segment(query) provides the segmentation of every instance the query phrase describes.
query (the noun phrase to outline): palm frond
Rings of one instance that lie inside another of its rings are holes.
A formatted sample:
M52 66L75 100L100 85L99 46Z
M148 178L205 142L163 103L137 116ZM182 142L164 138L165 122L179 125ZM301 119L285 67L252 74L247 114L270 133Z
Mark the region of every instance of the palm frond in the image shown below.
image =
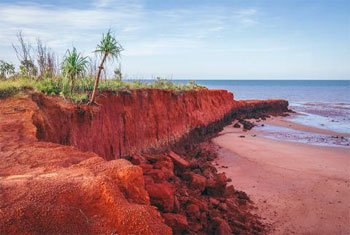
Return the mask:
M72 79L76 78L78 76L82 75L85 71L88 63L87 58L82 56L80 52L79 54L74 46L72 50L73 51L67 50L67 51L65 55L62 67L65 75L70 77Z
M121 51L123 51L123 47L120 44L112 34L111 30L107 30L109 31L107 33L102 35L102 38L100 42L97 46L96 50L93 52L102 54L103 55L105 54L107 57L107 59L119 59Z

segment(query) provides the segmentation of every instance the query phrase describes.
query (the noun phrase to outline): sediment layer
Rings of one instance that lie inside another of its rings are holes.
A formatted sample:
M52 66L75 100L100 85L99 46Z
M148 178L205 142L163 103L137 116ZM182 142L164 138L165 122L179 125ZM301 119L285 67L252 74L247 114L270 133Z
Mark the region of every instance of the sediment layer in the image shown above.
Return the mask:
M288 103L284 101L233 101L233 94L222 90L202 90L176 93L172 91L160 90L136 90L128 92L105 92L97 98L98 107L77 106L63 102L59 97L50 97L38 94L31 94L25 97L1 99L0 107L0 233L10 234L75 233L94 234L98 233L137 234L170 234L174 232L197 233L231 231L261 232L262 228L256 219L250 215L243 194L232 189L226 190L225 178L219 175L205 163L195 165L199 161L191 159L202 154L192 152L179 157L190 164L184 168L166 152L171 148L179 147L179 143L190 144L219 129L234 118L241 118L247 116L255 117L262 114L275 114L287 111ZM197 207L202 202L209 207L205 210L201 209L198 218ZM230 216L243 217L243 221L228 221ZM190 184L198 185L194 192ZM219 203L222 207L227 212L220 212ZM187 212L195 210L195 217ZM193 225L197 225L196 230L190 229ZM186 190L179 191L182 184ZM162 154L149 154L162 151ZM231 198L230 204L225 201ZM135 165L123 158L131 160Z
M150 89L143 89L116 93L108 92L101 94L97 100L99 106L92 108L88 106L76 106L64 104L55 98L37 94L32 97L37 104L40 110L33 116L34 124L38 127L37 136L39 140L74 146L83 151L91 151L108 160L114 159L142 152L150 152L163 149L174 144L192 132L201 129L200 135L204 136L209 132L215 131L225 123L240 115L252 115L266 111L271 113L287 111L288 103L280 100L268 101L233 101L233 94L225 90L201 90L182 92L176 92L168 90Z

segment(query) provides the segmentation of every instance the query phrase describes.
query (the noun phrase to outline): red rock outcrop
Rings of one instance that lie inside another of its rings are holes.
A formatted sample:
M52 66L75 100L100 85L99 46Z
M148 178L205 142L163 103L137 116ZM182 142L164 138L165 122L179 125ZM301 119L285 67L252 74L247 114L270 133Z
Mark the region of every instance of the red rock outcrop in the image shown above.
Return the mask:
M253 115L264 112L277 112L286 111L289 102L283 101L233 101L233 94L225 90L210 90L206 89L182 92L176 92L168 90L148 89L119 92L105 92L97 98L98 107L82 106L77 107L59 102L59 98L55 98L37 94L33 96L33 100L38 104L40 111L34 115L34 122L38 129L38 136L40 140L75 146L84 151L92 151L108 160L115 159L137 153L162 149L177 142L194 131L203 136L207 133L221 128L224 121L229 121L236 115L249 114ZM216 124L221 121L221 125ZM214 124L210 129L210 124Z
M63 102L60 97L50 97L39 94L31 94L23 97L0 99L0 234L68 234L172 234L171 225L175 233L185 231L192 233L238 231L259 231L259 225L250 214L232 213L241 209L239 204L247 199L237 197L231 198L227 195L226 180L224 176L217 175L211 165L197 166L188 156L182 161L186 166L173 162L175 156L148 154L144 154L167 149L185 141L190 144L219 129L233 118L247 116L244 112L249 111L251 116L266 113L286 111L288 104L283 101L254 102L235 102L231 93L220 90L201 90L176 93L172 91L160 90L134 90L119 92L105 92L99 96L95 107L77 106ZM236 215L242 215L245 221L237 220ZM134 165L125 160L119 157L128 157ZM198 153L194 153L190 156L203 156ZM249 230L253 225L258 229ZM208 155L205 161L213 158ZM232 220L226 218L233 215ZM207 203L202 202L204 197Z

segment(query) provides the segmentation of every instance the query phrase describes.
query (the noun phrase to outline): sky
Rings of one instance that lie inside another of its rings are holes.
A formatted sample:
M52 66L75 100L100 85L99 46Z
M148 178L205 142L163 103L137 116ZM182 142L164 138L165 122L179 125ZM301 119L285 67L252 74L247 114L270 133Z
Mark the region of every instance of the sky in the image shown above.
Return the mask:
M115 34L117 39L124 48L120 61L123 74L130 78L142 79L159 76L176 79L350 79L350 0L170 0L54 0L0 0L0 59L19 64L11 45L16 42L16 33L21 30L26 40L34 43L38 37L62 58L66 50L74 46L86 56L93 56L93 51L101 38L102 33L111 28ZM109 70L119 65L117 61L108 65Z

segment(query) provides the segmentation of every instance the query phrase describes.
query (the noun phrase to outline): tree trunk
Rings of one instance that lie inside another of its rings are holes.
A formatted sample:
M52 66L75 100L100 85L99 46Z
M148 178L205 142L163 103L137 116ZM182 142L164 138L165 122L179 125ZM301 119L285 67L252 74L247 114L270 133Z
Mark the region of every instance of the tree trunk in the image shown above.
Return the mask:
M97 93L98 86L100 77L103 67L103 65L106 59L107 55L106 52L103 57L99 67L98 68L98 72L95 80L93 93L92 94L91 99L89 103L91 104L94 103L95 97Z
M70 84L70 95L72 95L73 91L73 85L74 87L73 81L73 77L70 75L68 75L69 80Z

